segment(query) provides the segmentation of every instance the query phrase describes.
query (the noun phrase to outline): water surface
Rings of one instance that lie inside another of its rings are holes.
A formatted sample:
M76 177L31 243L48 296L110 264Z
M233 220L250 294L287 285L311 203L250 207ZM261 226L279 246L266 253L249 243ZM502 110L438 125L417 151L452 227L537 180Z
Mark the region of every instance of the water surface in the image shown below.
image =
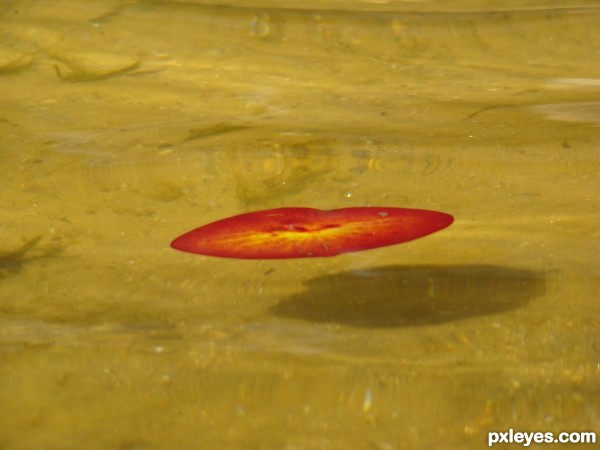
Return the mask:
M598 431L600 244L600 156L600 10L594 2L480 2L320 1L140 2L64 0L56 2L5 1L0 7L0 158L3 169L0 204L0 448L82 448L479 449L486 444L488 431ZM449 229L407 244L332 258L273 261L227 260L180 253L168 248L173 237L205 223L251 210L285 206L305 206L325 209L373 205L422 208L451 212L457 220Z

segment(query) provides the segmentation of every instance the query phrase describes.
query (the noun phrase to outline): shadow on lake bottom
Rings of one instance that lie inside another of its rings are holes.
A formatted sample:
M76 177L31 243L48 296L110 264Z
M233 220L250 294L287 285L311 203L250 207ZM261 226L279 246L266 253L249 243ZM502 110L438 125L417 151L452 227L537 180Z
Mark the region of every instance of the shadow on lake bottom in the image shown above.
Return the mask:
M545 273L501 266L485 265L470 265L448 266L424 265L420 266L388 266L344 272L313 278L305 282L307 290L284 299L270 308L270 313L276 316L317 322L332 323L364 327L398 327L428 325L505 312L524 306L532 299L545 293Z

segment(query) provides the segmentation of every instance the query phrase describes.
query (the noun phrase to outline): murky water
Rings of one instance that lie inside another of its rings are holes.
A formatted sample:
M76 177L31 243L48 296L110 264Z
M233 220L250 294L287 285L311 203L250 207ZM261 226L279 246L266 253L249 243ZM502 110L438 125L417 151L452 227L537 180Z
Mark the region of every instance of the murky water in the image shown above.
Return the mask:
M288 1L175 2L63 1L48 2L5 1L0 4L0 152L3 174L0 184L0 449L212 448L319 449L477 449L486 446L488 431L599 431L600 323L600 189L600 12L595 1L581 1L569 9L560 2L510 2ZM227 260L174 252L168 245L175 236L208 222L247 211L284 206L307 206L324 209L372 205L423 208L451 212L457 220L449 229L410 243L332 258L261 261Z

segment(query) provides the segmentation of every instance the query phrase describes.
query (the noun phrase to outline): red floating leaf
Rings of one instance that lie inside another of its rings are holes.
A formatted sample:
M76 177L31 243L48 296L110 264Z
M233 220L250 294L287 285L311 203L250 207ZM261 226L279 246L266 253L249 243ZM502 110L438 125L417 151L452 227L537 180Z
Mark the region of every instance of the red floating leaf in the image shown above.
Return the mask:
M329 210L294 207L252 212L231 217L208 224L187 233L174 240L171 245L174 249L198 254L230 258L253 259L273 259L315 257L329 257L344 253L397 244L422 237L447 227L453 222L453 217L445 213L426 210L384 207L359 207Z

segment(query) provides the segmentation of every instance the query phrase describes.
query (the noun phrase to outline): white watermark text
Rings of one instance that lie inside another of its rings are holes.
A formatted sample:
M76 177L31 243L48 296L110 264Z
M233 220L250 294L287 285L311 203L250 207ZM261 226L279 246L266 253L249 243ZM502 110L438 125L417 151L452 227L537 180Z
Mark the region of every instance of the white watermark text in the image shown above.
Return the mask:
M509 443L520 444L527 447L533 443L541 444L544 443L548 444L559 443L596 443L596 433L591 431L573 432L562 432L555 434L552 432L526 432L514 431L512 428L505 432L488 432L488 446L490 447L496 444L505 444Z

